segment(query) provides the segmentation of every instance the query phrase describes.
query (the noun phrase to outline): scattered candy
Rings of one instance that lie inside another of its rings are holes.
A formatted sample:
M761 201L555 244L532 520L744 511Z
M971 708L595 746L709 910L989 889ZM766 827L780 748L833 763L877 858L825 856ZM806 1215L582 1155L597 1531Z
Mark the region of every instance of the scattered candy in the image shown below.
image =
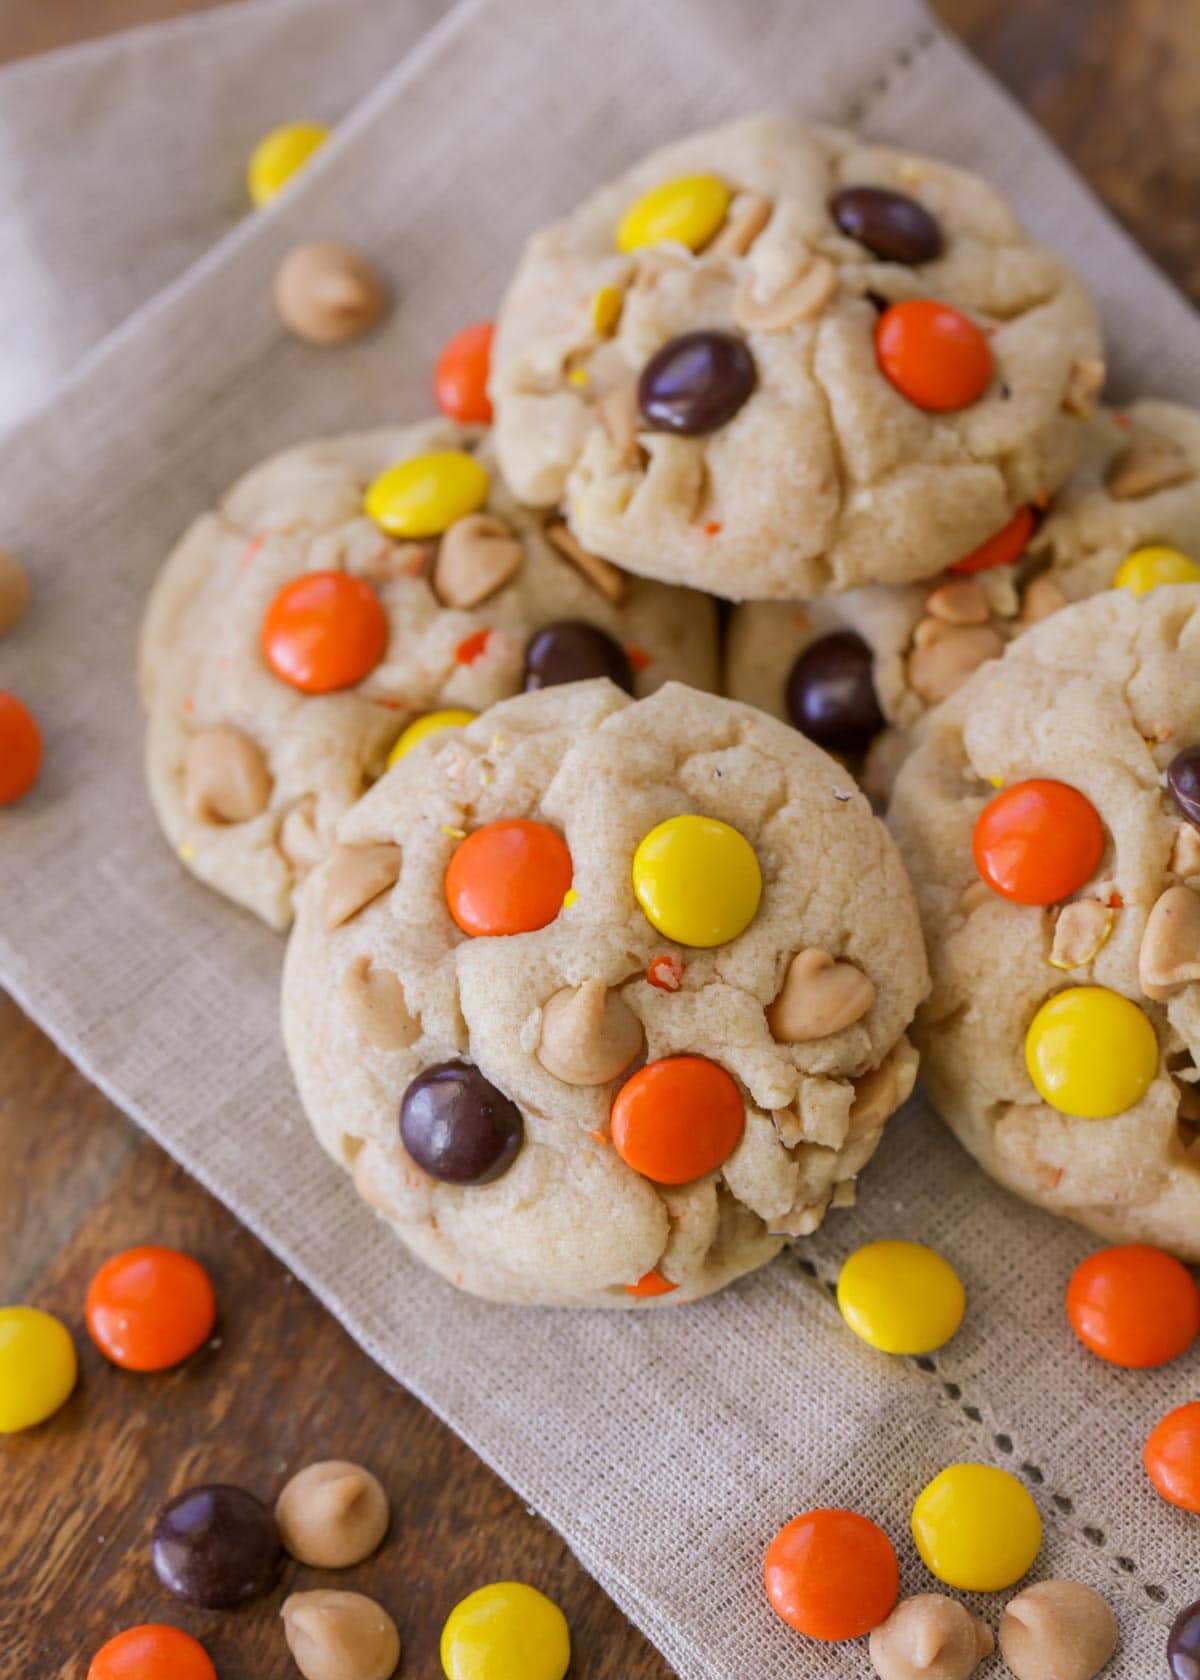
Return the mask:
M447 1680L563 1680L570 1663L570 1636L567 1622L560 1609L540 1592L519 1582L497 1582L478 1589L456 1605L444 1625L440 1646L441 1663Z
M978 547L948 568L950 572L959 575L972 575L1002 565L1013 564L1021 557L1034 533L1036 522L1034 510L1027 506L1019 509L1005 525Z
M799 1515L778 1532L766 1552L764 1568L765 1589L772 1608L791 1627L812 1638L828 1641L851 1640L873 1629L886 1619L896 1603L899 1587L898 1561L890 1539L874 1522L852 1511L839 1509L817 1509Z
M462 424L490 424L493 416L488 390L491 351L495 328L495 322L485 321L472 324L462 329L447 342L439 355L434 374L434 395L438 408L450 418Z
M795 661L787 681L786 701L789 717L796 728L825 749L844 754L861 754L886 725L873 682L873 654L865 640L853 632L843 631L824 636L811 643Z
M216 1670L204 1647L187 1634L170 1625L147 1624L126 1630L107 1642L94 1656L87 1672L86 1680L217 1680Z
M1011 785L986 804L975 822L972 854L979 874L993 891L1014 902L1031 906L1061 902L1082 887L1096 871L1104 848L1104 832L1097 810L1085 796L1066 784L1053 780L1035 779Z
M474 720L477 713L464 708L446 708L428 713L416 719L405 728L388 754L387 764L389 768L395 764L418 744L446 730L464 727Z
M839 229L883 260L911 266L935 260L942 251L942 235L938 222L923 205L905 194L879 186L859 185L842 188L830 201L830 212Z
M681 988L684 971L684 966L681 960L673 954L668 953L655 956L647 966L646 977L648 983L658 989L670 992L676 992Z
M869 1345L887 1353L913 1355L931 1352L948 1342L960 1326L965 1308L965 1293L957 1273L943 1257L920 1243L894 1240L873 1242L857 1249L842 1266L837 1288L838 1306L848 1326Z
M1200 746L1190 746L1177 753L1168 767L1166 775L1168 788L1176 805L1183 816L1192 824L1200 827Z
M727 1160L741 1139L745 1121L743 1098L733 1078L714 1062L700 1056L680 1055L648 1063L621 1088L611 1108L612 1142L621 1158L635 1171L659 1184L687 1184L717 1169Z
M459 520L483 507L489 492L489 476L485 468L464 450L443 450L415 457L389 468L374 479L367 489L364 504L366 514L390 536L411 539L441 535Z
M624 647L603 629L581 620L561 620L545 626L533 634L526 649L524 689L531 691L564 683L606 677L630 695L634 693L634 675L630 659Z
M30 600L30 587L27 576L17 559L6 550L0 548L0 638L12 630L24 615Z
M940 1594L920 1594L900 1602L888 1618L870 1633L869 1656L879 1680L968 1680L980 1662L996 1648L990 1629L958 1602Z
M301 1562L317 1568L345 1568L363 1561L380 1545L389 1524L388 1499L379 1481L364 1468L346 1461L332 1460L311 1464L290 1478L277 1499L274 1516L286 1552Z
M1022 1484L1008 1472L985 1464L962 1463L949 1466L931 1481L919 1495L912 1513L912 1533L923 1562L940 1581L963 1591L999 1591L1013 1584L1031 1568L1041 1546L1042 1524L1036 1505Z
M1044 1100L1062 1113L1084 1118L1109 1118L1133 1106L1146 1092L1158 1072L1158 1045L1154 1028L1142 1010L1129 999L1099 986L1072 987L1049 998L1036 1013L1026 1035L1025 1060L1031 1079Z
M1189 1272L1177 1259L1161 1250L1143 1244L1109 1247L1088 1257L1074 1270L1066 1294L1066 1311L1073 1331L1090 1351L1110 1363L1127 1368L1146 1368L1162 1365L1188 1350L1200 1332L1200 1291Z
M633 857L632 872L634 892L647 918L657 931L678 943L703 948L724 944L740 935L755 917L762 892L762 873L752 846L738 830L717 819L688 814L666 819L642 838Z
M164 1370L183 1362L201 1347L213 1332L218 1304L205 1268L186 1254L166 1247L140 1246L118 1253L101 1266L91 1281L86 1297L85 1314L88 1331L100 1352L114 1364L131 1371L146 1372Z
M247 169L247 184L250 197L255 207L262 207L274 198L326 140L330 131L321 125L301 122L278 126L261 139L252 152Z
M276 271L273 292L276 308L285 326L303 341L317 346L348 342L366 334L379 324L387 308L387 290L377 269L362 253L347 245L320 241L303 244L290 251Z
M445 898L453 918L462 931L474 937L512 935L536 930L556 919L573 878L573 863L565 840L549 825L528 819L511 819L492 822L478 829L456 849L445 875Z
M280 1609L287 1646L304 1680L389 1680L400 1660L401 1642L394 1621L374 1600L356 1592L322 1589L290 1594Z
M675 1292L678 1286L669 1282L655 1269L646 1273L633 1284L624 1285L625 1293L636 1299L656 1298Z
M615 244L622 253L630 253L644 247L666 241L679 243L696 252L713 237L726 217L731 197L729 189L721 179L712 175L699 174L666 181L646 192L627 209L616 229Z
M341 572L321 571L302 574L280 590L265 613L260 634L264 657L275 675L306 694L322 694L350 687L364 680L384 656L388 640L388 619L377 594L365 582Z
M427 1068L410 1083L401 1102L400 1138L410 1158L433 1179L448 1183L477 1185L490 1182L506 1172L520 1151L524 1137L524 1123L520 1109L491 1083L475 1065L453 1059Z
M1113 588L1126 588L1136 596L1140 596L1161 585L1200 582L1200 565L1177 550L1162 545L1150 545L1135 550L1123 561L1113 578Z
M12 694L0 690L0 806L11 804L24 797L36 782L42 759L42 742L39 728L31 712Z
M706 435L727 424L750 397L757 382L757 368L745 341L729 333L711 330L688 333L667 342L646 363L637 382L638 408L648 428L689 436Z
M915 406L930 412L952 412L968 407L984 395L992 375L992 354L986 337L976 324L953 308L928 299L912 299L889 306L880 317L875 328L875 349L880 370L897 391Z
M272 1589L283 1557L275 1524L268 1509L245 1489L226 1484L210 1484L189 1489L169 1502L159 1514L152 1536L152 1562L160 1583L174 1595L201 1608L222 1609L236 1607Z
M63 1407L75 1387L78 1361L69 1331L58 1319L40 1309L23 1306L0 1307L0 1434L15 1433L38 1425Z
M1029 1586L1008 1603L1001 1618L998 1633L1002 1658L1017 1680L1094 1680L1114 1652L1118 1636L1118 1624L1111 1608L1100 1594L1080 1583L1064 1580L1048 1580Z
M1144 1465L1152 1484L1164 1500L1186 1511L1200 1513L1200 1400L1175 1408L1157 1424L1148 1438L1144 1451Z
M1184 1608L1175 1620L1170 1631L1167 1648L1167 1661L1171 1680L1200 1680L1200 1600Z

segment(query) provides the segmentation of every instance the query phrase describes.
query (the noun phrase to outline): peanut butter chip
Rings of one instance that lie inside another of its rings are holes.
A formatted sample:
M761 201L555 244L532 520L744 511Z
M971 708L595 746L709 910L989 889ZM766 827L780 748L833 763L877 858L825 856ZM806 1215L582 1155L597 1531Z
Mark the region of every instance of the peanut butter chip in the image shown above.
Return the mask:
M1139 952L1139 980L1145 996L1161 1002L1187 983L1200 979L1200 896L1184 885L1175 885L1168 888L1157 900L1148 917Z
M322 922L326 930L330 931L348 921L372 901L394 885L399 876L401 864L401 848L388 844L338 845L333 851L326 874L321 907Z
M442 539L433 571L433 587L442 604L454 608L469 608L479 604L507 584L520 568L523 558L523 545L503 520L487 514L475 513L461 518L449 527Z
M15 557L5 549L0 549L0 636L7 634L20 621L27 609L30 597L30 586L25 572Z
M1114 913L1108 906L1094 900L1083 900L1065 904L1056 918L1052 946L1048 960L1057 969L1068 970L1090 964L1108 939L1114 923Z
M337 1460L314 1463L292 1476L278 1497L274 1514L285 1549L300 1562L319 1568L345 1568L363 1561L380 1545L388 1526L389 1510L386 1494L377 1479L368 1471L350 1462Z
M188 740L184 765L184 797L186 808L193 817L206 822L227 824L244 822L262 813L269 803L273 784L264 753L255 741L236 727L224 725L199 731Z
M1062 401L1062 407L1065 412L1081 417L1089 417L1094 410L1106 375L1105 364L1098 358L1086 357L1077 359L1072 363Z
M624 600L628 586L628 576L612 563L585 550L564 523L554 523L546 528L546 537L557 551L580 571L582 575L612 603L618 605Z
M1155 437L1147 436L1134 440L1116 456L1108 470L1106 485L1109 496L1118 501L1142 498L1194 476L1193 470L1186 456L1172 442Z
M314 242L297 246L285 257L276 273L273 291L277 310L285 325L302 340L319 346L350 341L373 329L383 317L387 304L386 288L377 270L362 254L351 247L331 242Z
M925 611L935 618L951 624L964 625L986 625L990 615L989 601L983 585L976 579L968 577L952 580L941 585L928 596L925 603Z
M1112 1656L1118 1637L1118 1624L1111 1608L1100 1594L1077 1582L1051 1580L1029 1586L1008 1603L999 1623L999 1640L1002 1657L1017 1680L1093 1680Z
M1200 873L1200 832L1189 823L1184 823L1180 827L1176 835L1171 854L1170 864L1171 872L1185 879Z
M745 256L761 232L766 228L774 209L773 201L764 195L746 192L736 198L722 227L715 237L705 248L705 256Z
M980 664L1003 653L1003 640L991 626L948 624L931 617L922 620L914 633L914 649L908 660L908 682L916 694L933 705L953 694Z
M749 273L744 275L735 292L732 308L735 323L744 331L777 331L818 316L834 296L838 283L837 269L827 258L817 256L811 260L795 279L764 298L759 298L754 289L754 277Z
M881 1063L853 1082L854 1096L849 1111L846 1137L851 1140L882 1128L889 1117L911 1094L915 1084L918 1059L916 1052L906 1038L902 1038Z
M640 453L637 434L641 419L637 401L636 381L628 379L599 394L597 401L597 413L606 434L616 450L621 465L633 465L637 460Z
M367 955L359 955L343 974L339 987L340 996L347 1015L356 1032L370 1044L385 1050L402 1049L414 1042L422 1030L408 1009L402 982L392 970L373 964Z
M588 981L577 988L564 988L553 994L543 1006L541 1039L536 1052L539 1061L552 1075L572 1086L601 1085L619 1076L631 1064L643 1048L644 1034L641 1022L620 996L599 981Z
M957 908L964 916L968 916L985 904L998 902L996 896L986 882L976 879L968 884L961 893L957 903Z
M766 1011L768 1024L776 1042L796 1043L830 1035L842 1030L862 1017L875 1001L876 987L860 969L847 962L836 962L827 952L809 947L792 957L780 993Z
M278 844L281 853L297 874L305 874L317 865L323 854L323 846L316 825L316 796L308 795L287 811L280 825Z
M1025 625L1041 622L1068 604L1066 594L1054 580L1046 575L1033 578L1024 591L1018 617L1020 623Z
M399 1664L401 1646L395 1623L375 1601L361 1594L330 1589L293 1594L285 1600L281 1612L287 1644L298 1669L306 1680L388 1680Z
M989 1628L961 1604L943 1595L929 1592L902 1601L870 1635L869 1656L879 1680L968 1680L980 1662L994 1650L995 1642Z

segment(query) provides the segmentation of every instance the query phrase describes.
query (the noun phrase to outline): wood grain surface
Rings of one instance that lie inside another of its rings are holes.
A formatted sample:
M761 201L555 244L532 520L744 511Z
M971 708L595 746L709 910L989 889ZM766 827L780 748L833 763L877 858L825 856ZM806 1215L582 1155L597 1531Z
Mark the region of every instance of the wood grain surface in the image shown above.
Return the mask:
M208 1644L223 1680L282 1680L295 1674L283 1642L277 1611L286 1591L336 1580L291 1563L272 1597L236 1613L202 1613L176 1604L158 1588L148 1561L148 1535L157 1507L186 1484L217 1479L237 1481L270 1501L291 1471L321 1456L356 1457L377 1472L393 1500L393 1529L379 1554L337 1582L376 1595L395 1615L405 1643L404 1680L437 1680L439 1627L456 1598L486 1580L510 1575L538 1585L564 1607L574 1634L573 1680L670 1680L671 1672L574 1561L561 1541L420 1404L389 1380L275 1259L84 1081L14 1006L0 997L0 1298L41 1305L69 1322L81 1352L82 1382L62 1414L38 1430L0 1440L0 1675L18 1680L83 1680L92 1650L120 1627L155 1618L186 1626ZM1196 299L1200 289L1200 7L1195 0L935 0L935 9L1038 119L1150 253ZM149 1239L181 1246L209 1266L224 1306L215 1342L177 1373L137 1378L106 1365L82 1331L82 1301L90 1274L113 1250ZM228 0L0 0L0 63L136 24L222 4Z

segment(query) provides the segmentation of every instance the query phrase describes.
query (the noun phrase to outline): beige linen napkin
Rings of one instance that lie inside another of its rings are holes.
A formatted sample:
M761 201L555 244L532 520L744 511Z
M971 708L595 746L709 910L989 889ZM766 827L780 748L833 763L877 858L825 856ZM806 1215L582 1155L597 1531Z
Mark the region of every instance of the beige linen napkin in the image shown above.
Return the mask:
M247 223L96 356L52 406L0 443L3 540L30 561L39 591L31 617L0 649L0 682L28 698L46 726L46 771L33 797L0 817L0 978L85 1071L281 1254L388 1370L422 1397L564 1534L581 1559L688 1680L798 1680L870 1674L864 1646L817 1647L788 1632L766 1609L761 1587L762 1549L779 1524L809 1505L846 1504L875 1516L898 1542L906 1592L932 1588L907 1535L912 1497L947 1462L981 1458L1010 1467L1034 1491L1047 1527L1039 1570L1091 1581L1119 1606L1124 1644L1111 1674L1141 1680L1158 1671L1172 1610L1194 1594L1195 1521L1159 1502L1140 1473L1140 1446L1153 1420L1197 1393L1196 1356L1156 1373L1118 1374L1085 1355L1063 1324L1061 1289L1088 1240L993 1189L918 1102L894 1126L863 1182L861 1203L758 1275L709 1302L672 1313L613 1315L501 1309L462 1298L412 1264L312 1143L291 1089L276 1026L280 946L270 933L194 884L158 837L143 791L132 670L137 619L155 570L180 528L239 472L271 450L314 433L425 413L431 360L448 330L493 308L525 232L655 143L718 118L770 106L849 123L983 170L1086 272L1105 308L1121 388L1200 398L1200 333L1188 307L1130 246L1008 99L907 0L463 0L357 108L287 201ZM954 1342L930 1359L886 1359L845 1332L830 1295L841 1259L863 1239L920 1236L953 1259L968 1285L969 1315ZM287 340L270 310L269 276L290 241L317 234L365 242L394 276L399 306L382 334L332 355Z

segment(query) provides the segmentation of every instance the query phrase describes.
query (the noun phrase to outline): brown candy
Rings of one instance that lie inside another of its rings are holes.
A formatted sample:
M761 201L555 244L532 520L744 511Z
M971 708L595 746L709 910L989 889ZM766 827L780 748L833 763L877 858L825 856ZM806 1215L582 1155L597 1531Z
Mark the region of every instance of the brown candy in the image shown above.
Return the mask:
M392 1619L376 1602L362 1594L332 1590L317 1590L289 1595L281 1610L286 1641L297 1667L306 1680L388 1680L399 1664L401 1649L399 1635Z
M348 342L372 330L382 318L387 308L386 288L376 268L359 252L351 247L331 242L313 242L297 246L286 256L275 275L274 296L277 310L285 325L303 341L317 346Z
M620 1075L628 1068L643 1048L644 1034L641 1022L620 996L600 981L587 981L577 988L565 988L553 994L543 1006L542 1030L536 1056L548 1072L568 1084L579 1086L604 1084Z
M809 947L792 957L780 993L767 1010L768 1025L776 1041L784 1043L802 1042L836 1033L860 1019L874 1003L876 989L872 981L859 969L847 962L836 962L827 952Z
M1118 1626L1111 1608L1100 1594L1080 1583L1052 1579L1026 1588L1008 1603L999 1624L999 1640L1002 1657L1017 1680L1093 1680L1109 1660L1117 1644Z
M314 1463L294 1475L279 1494L274 1516L286 1551L301 1562L317 1568L344 1568L357 1564L370 1555L382 1541L389 1522L388 1500L382 1486L370 1472L350 1462L333 1460Z
M30 599L30 587L26 574L17 559L9 552L0 547L0 637L11 631L24 615Z
M211 823L232 824L246 821L264 812L270 800L273 783L264 752L252 738L234 726L222 725L196 732L187 743L184 765L184 799L187 810L194 818Z
M362 845L341 845L334 849L326 876L321 905L322 922L328 932L349 920L376 898L393 886L399 877L401 862L401 848L387 844Z
M988 1627L961 1604L944 1595L929 1592L902 1601L870 1635L869 1656L879 1680L967 1680L984 1658L994 1650L995 1641Z

